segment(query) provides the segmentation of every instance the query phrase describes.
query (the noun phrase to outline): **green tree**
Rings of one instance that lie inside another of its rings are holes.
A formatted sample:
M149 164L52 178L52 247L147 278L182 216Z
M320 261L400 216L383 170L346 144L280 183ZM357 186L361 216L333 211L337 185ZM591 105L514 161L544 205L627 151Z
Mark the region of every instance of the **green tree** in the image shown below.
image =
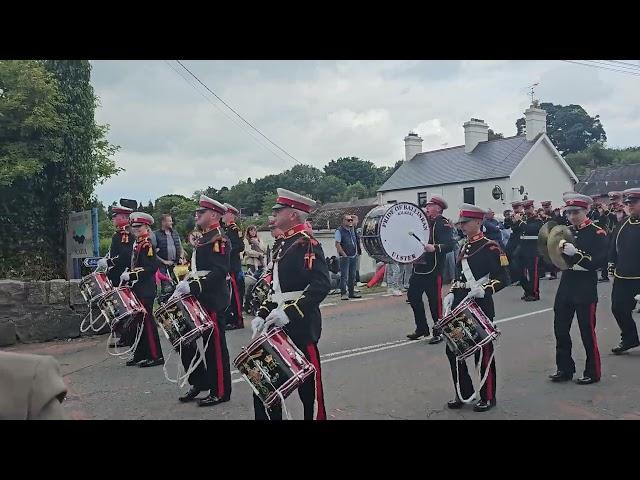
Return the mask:
M342 195L347 188L346 182L341 178L331 175L324 175L315 185L314 192L315 190L315 198L324 203L329 201L334 197Z
M492 140L497 139L504 138L504 135L501 133L496 133L491 129L489 127L488 132L488 140Z
M551 103L541 103L539 107L547 112L546 124L547 134L562 155L580 152L595 143L604 144L607 139L606 134L598 115L592 117L579 105L570 105L564 106ZM526 122L524 116L516 121L517 134L522 135L526 129Z
M360 159L357 157L341 157L335 160L331 160L324 168L324 174L331 175L340 178L348 185L352 184L359 181L368 188L381 183L381 173L378 169L372 162Z
M277 197L277 192L269 192L264 194L262 203L262 207L261 212L262 216L267 217L272 214L272 207L275 205Z
M348 186L344 193L342 197L343 201L349 201L355 198L356 199L366 198L368 196L369 192L368 188L364 184L359 181Z

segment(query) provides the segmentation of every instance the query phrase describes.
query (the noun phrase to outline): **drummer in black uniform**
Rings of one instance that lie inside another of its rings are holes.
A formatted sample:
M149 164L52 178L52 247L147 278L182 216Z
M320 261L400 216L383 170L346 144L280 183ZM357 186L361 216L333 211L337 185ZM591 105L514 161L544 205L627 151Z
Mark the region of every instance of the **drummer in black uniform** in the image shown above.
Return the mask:
M192 388L183 396L179 397L180 402L194 401L201 391L209 391L209 395L197 401L199 406L213 406L230 400L231 390L231 382L230 363L225 334L224 312L229 300L229 291L226 280L230 265L231 244L220 225L220 219L227 209L224 205L202 194L196 216L202 235L197 241L192 255L191 272L187 280L179 282L174 293L175 297L192 294L207 312L214 323L214 328L204 335L203 341L207 346L205 353L206 364L200 363L196 369L187 379ZM196 346L183 347L181 360L186 370L189 366L196 352Z
M153 217L143 212L132 212L130 216L131 231L135 239L132 248L132 254L130 260L130 270L122 273L120 277L121 281L129 284L133 292L147 311L143 318L143 328L139 342L134 352L133 358L126 362L127 366L151 367L164 364L163 356L157 327L153 315L153 307L157 289L155 278L158 267L158 262L149 237L151 231L150 227L154 222Z
M230 330L244 328L242 309L242 300L244 293L245 284L240 255L244 250L244 240L242 231L235 222L238 214L239 210L231 204L225 203L226 212L222 220L225 235L229 238L231 244L229 277L231 281L231 303L227 310L226 328Z
M597 271L606 261L606 253L608 241L606 232L587 217L587 211L592 201L591 197L576 193L565 193L563 197L566 204L565 211L572 225L571 229L575 236L575 244L562 241L559 247L570 268L562 273L554 304L554 329L556 340L556 358L557 372L549 377L555 382L569 381L575 372L575 364L571 355L571 344L570 330L574 314L577 318L582 341L586 354L586 364L583 376L576 381L582 385L598 382L601 377L601 365L595 329L596 324L597 288Z
M456 262L456 275L449 294L442 300L446 315L466 298L472 298L492 322L495 316L493 295L505 287L506 273L505 269L508 265L507 257L496 242L487 239L480 230L486 212L477 206L469 204L462 204L456 225L461 228L467 239L461 249ZM496 372L493 343L488 343L475 356L476 367L482 352L481 376L488 375L480 391L480 400L474 405L474 411L484 412L496 405ZM465 361L459 362L447 344L446 353L450 364L456 396L454 400L448 402L448 408L459 409L472 398L475 391ZM462 399L458 396L456 371L459 373L459 382Z
M416 327L415 332L406 336L410 339L414 340L424 336L432 344L440 343L443 338L439 335L430 335L424 307L423 294L426 293L429 304L432 320L434 324L442 317L442 270L447 253L453 250L455 244L452 227L447 219L441 215L448 206L447 202L439 195L433 195L426 205L426 214L430 229L428 242L425 246L425 253L414 263L407 296L413 311Z
M258 316L251 322L254 335L266 330L272 325L283 328L286 333L316 369L315 377L311 376L302 384L298 391L304 407L304 420L314 419L314 403L317 403L316 420L327 420L322 385L320 355L317 346L321 334L322 324L319 306L330 290L329 272L322 247L316 239L306 230L305 223L308 214L317 203L313 200L285 189L278 188L276 204L273 208L274 226L284 231L284 236L275 242L274 251L273 277L270 296L258 310ZM280 406L272 407L268 415L260 399L254 395L254 408L256 420L273 419L282 419L282 411Z
M132 247L134 240L129 229L129 216L133 211L132 209L118 205L113 205L111 209L112 222L116 230L112 237L110 248L108 254L97 262L97 267L103 270L106 270L107 276L113 286L118 287L120 280L120 275L130 266ZM120 347L132 344L130 332L123 332L114 346Z
M614 231L609 250L609 273L614 276L613 288L611 297L612 305L612 312L621 331L621 343L612 349L613 353L620 354L630 349L640 346L636 324L633 319L632 314L636 302L640 300L640 188L631 188L623 191L623 202L627 206L629 217L622 221Z

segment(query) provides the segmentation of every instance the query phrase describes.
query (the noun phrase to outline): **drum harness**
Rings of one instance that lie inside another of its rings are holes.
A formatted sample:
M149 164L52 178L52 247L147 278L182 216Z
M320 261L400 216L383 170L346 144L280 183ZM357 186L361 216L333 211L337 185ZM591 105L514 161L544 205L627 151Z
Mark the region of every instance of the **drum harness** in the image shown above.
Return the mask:
M89 303L89 313L85 316L80 325L80 333L86 333L90 329L95 332L99 332L107 323L106 317L102 325L98 328L93 327L98 320L98 319L104 315L102 311L94 320L93 315L93 299L90 299L88 303ZM110 259L110 251L105 258ZM87 327L86 325L85 327L87 319L89 319L89 323ZM108 271L108 267L104 272ZM101 297L96 300L99 300L103 297ZM95 270L98 272L98 269Z
M476 392L479 392L485 383L490 371L490 367L495 355L496 348L494 348L487 364L487 368L483 377L481 374L481 367L483 360L484 348L480 348L480 357L475 368L477 377L479 381L479 388L465 400L460 392L459 369L460 360L456 358L456 393L463 403L468 404L474 401ZM458 282L455 284L457 288L467 288L472 289L475 287L481 287L481 285L489 279L489 274L488 274L477 280L475 278L466 258L461 258L461 267L467 281L466 283ZM468 293L467 295L460 303L460 304L471 298Z

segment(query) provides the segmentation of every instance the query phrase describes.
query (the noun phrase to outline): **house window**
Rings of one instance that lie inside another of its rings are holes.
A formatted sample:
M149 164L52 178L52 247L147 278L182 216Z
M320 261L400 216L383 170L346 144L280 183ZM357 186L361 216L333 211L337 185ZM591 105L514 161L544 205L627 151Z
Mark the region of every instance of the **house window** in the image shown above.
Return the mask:
M467 188L463 188L463 202L466 203L470 204L475 205L475 188L473 187L465 187Z
M427 198L427 192L418 192L417 198L418 196L418 203L417 201L418 206L423 207L426 205L428 199Z

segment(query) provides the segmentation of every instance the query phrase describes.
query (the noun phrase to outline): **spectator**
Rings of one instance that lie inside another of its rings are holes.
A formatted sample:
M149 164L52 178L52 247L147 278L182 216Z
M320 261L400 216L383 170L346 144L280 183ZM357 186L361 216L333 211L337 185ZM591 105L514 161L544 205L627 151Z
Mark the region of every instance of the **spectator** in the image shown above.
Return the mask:
M245 231L244 240L245 246L243 260L244 265L246 266L249 273L258 279L261 271L266 267L266 247L258 235L256 225L250 225Z
M157 246L156 255L160 263L159 268L160 272L170 278L173 278L173 267L178 263L184 263L184 252L178 232L173 229L173 220L171 214L163 214L160 219L162 227L154 232L156 238ZM174 289L173 282L163 279L161 281L161 291L163 295L169 293Z
M341 280L341 296L342 300L347 300L350 298L361 298L361 295L354 293L355 283L355 276L357 256L357 234L354 228L354 217L348 214L343 216L342 226L337 229L335 233L335 243L337 252L339 256Z
M499 226L498 221L494 218L496 213L491 209L487 209L486 215L482 225L482 230L487 238L496 242L503 248L502 239L502 235Z
M52 356L26 354L0 351L0 416L0 420L65 420L66 416L61 404L66 396L67 390L61 374L59 364Z
M356 264L355 283L358 284L360 283L360 276L359 272L361 255L362 255L362 251L360 241L362 230L359 226L359 219L357 215L352 215L353 219L354 217L353 227L356 233L356 250L357 248ZM356 287L354 291L358 292L359 291Z

